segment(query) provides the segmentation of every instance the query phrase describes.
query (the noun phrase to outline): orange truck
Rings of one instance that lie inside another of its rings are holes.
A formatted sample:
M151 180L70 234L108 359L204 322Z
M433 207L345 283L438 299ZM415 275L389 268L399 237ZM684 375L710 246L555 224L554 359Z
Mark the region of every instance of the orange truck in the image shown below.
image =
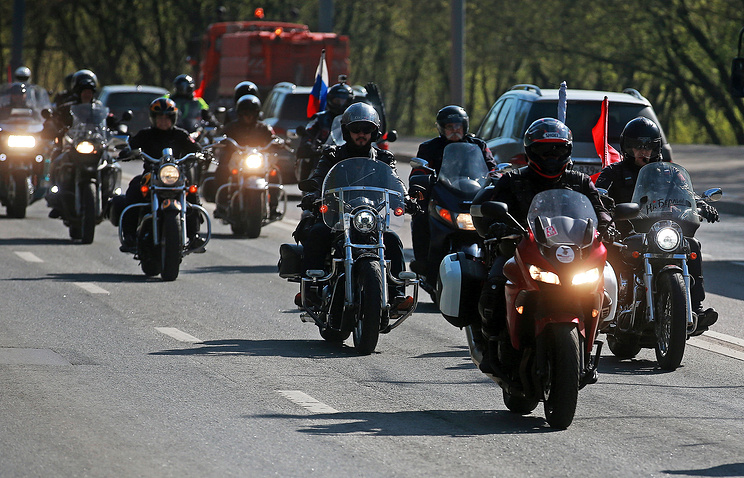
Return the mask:
M264 96L277 82L289 82L299 85L313 85L322 49L326 50L326 60L332 85L339 74L349 75L349 39L346 35L310 32L308 25L282 22L258 21L236 21L210 24L201 41L201 53L199 63L194 62L199 68L197 94L211 104L232 106L233 89L237 83L247 80L254 82Z

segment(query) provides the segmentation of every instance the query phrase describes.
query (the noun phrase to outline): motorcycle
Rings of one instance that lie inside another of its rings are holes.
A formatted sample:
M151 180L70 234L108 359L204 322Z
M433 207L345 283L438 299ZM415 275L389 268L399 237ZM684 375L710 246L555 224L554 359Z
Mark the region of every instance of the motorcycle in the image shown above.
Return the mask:
M124 217L128 214L138 214L139 218L136 233L136 247L134 258L139 260L143 273L148 276L160 275L164 281L174 281L178 276L182 258L190 253L202 251L211 237L211 223L207 211L200 205L189 203L186 198L188 193L197 194L198 188L188 180L189 172L202 153L191 153L179 159L174 158L172 149L166 148L160 158L154 158L139 150L133 150L130 156L121 160L130 160L140 157L144 160L147 171L144 175L141 189L146 202L130 204L120 214L118 223L120 241L123 246L125 242L123 226L125 222ZM207 233L202 248L196 249L189 247L187 235L186 216L191 213L200 215L207 225Z
M282 219L286 213L287 195L283 185L280 172L273 159L276 155L275 148L283 146L284 142L279 137L262 147L241 147L233 138L225 138L222 143L229 143L236 149L229 161L230 175L227 183L219 187L215 193L215 217L222 219L223 223L230 224L233 234L253 238L258 237L263 226ZM215 180L212 178L205 181L205 189L209 181Z
M48 187L51 142L40 136L45 122L40 112L49 106L48 97L44 95L45 103L36 95L29 94L24 105L12 105L9 84L0 94L0 202L6 207L8 217L25 219L27 207L44 196Z
M654 348L658 365L665 370L674 370L681 364L687 339L696 333L697 319L691 308L691 278L688 271L688 260L694 258L687 239L692 237L702 221L696 206L699 199L712 202L721 198L721 188L708 189L701 198L695 195L689 173L680 165L668 162L654 162L643 167L640 171L630 204L621 204L617 207L640 206L640 212L637 217L630 219L634 232L612 246L620 249L622 259L633 273L620 275L619 282L618 313L600 328L607 334L608 347L617 358L632 358L643 348Z
M447 255L440 266L441 295L439 304L443 314L458 317L463 321L472 360L478 366L483 359L484 348L479 319L474 324L470 317L462 317L464 309L472 314L480 297L473 297L473 289L480 291L488 269L498 254L513 255L505 264L503 271L506 278L506 325L498 341L497 353L501 366L488 376L502 388L504 402L508 409L518 414L529 414L542 400L547 421L552 427L564 429L572 423L578 400L578 390L597 381L597 367L603 342L596 340L599 320L610 313L607 306L611 299L606 293L604 281L615 276L605 271L606 249L599 240L596 228L598 221L594 209L586 196L572 190L554 189L538 193L531 202L527 231L509 214L505 204L491 201L471 206L473 218L491 217L506 223L518 233L483 240L489 262L474 269L473 262L455 254Z
M126 143L124 138L115 135L106 125L109 109L97 102L70 106L70 111L73 121L62 141L62 152L57 159L58 167L56 177L57 183L50 188L48 200L51 205L60 211L61 217L72 239L78 239L86 245L94 241L95 226L104 219L105 208L120 186L122 170L116 162L111 151L116 147Z
M349 158L338 163L331 168L323 183L321 212L323 220L334 232L334 244L331 250L329 272L322 270L308 270L304 278L302 272L302 245L281 244L279 271L281 277L301 284L302 321L316 323L324 340L342 343L352 334L356 352L364 355L372 353L377 345L380 333L387 333L397 327L413 313L418 299L418 280L413 272L401 272L397 278L390 271L390 262L385 260L383 236L405 213L405 189L402 182L385 163L367 158ZM413 305L406 311L398 311L393 308L388 292L388 284L414 286Z
M479 147L473 143L457 142L445 146L439 176L422 158L413 158L411 164L413 168L426 170L428 174L413 175L410 179L409 193L413 198L430 190L428 205L428 218L430 237L428 256L426 261L414 261L411 268L421 276L421 287L431 295L433 301L437 303L436 292L438 271L441 260L450 253L462 252L470 257L482 258L482 240L474 227L470 213L470 206L475 195L490 182L489 171Z

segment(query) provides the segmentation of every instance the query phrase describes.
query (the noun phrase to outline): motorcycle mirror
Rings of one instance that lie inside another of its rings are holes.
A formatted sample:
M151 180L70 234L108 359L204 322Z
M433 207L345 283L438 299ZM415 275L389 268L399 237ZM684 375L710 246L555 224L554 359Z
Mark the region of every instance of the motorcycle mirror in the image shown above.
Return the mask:
M126 110L122 115L122 120L125 121L129 121L131 120L133 116L133 112L130 110Z
M306 132L306 127L301 125L295 128L295 132L298 137L304 135Z
M640 206L635 203L622 203L615 206L614 219L617 220L628 220L637 217L640 211Z
M721 199L723 192L721 188L713 188L706 190L703 194L703 199L711 202L715 202Z
M416 157L415 157L410 160L410 164L413 168L426 169L432 171L432 170L429 166L429 162L424 159Z
M121 135L127 135L128 133L128 125L124 124L120 124L117 128L117 133Z
M288 129L286 133L288 139L296 139L299 137L298 130L296 129Z
M604 188L597 188L597 190L601 196L607 196L608 194L608 190Z
M390 143L391 142L395 142L398 138L397 131L395 130L391 130L387 132L386 140Z
M583 239L583 245L592 244L593 242L595 230L595 222L593 218L589 218L587 222Z
M499 219L502 219L508 216L508 207L504 202L487 201L478 205L471 205L470 211L472 216L477 217L491 217Z
M51 109L46 108L41 111L41 114L44 119L49 119L52 115L53 113Z

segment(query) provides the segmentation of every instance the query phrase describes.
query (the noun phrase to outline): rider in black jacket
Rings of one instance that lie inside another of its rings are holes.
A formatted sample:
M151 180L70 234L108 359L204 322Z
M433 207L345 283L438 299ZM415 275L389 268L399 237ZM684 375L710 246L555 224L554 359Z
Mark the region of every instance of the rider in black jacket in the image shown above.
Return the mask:
M193 141L186 130L175 126L178 111L173 100L165 98L158 98L150 103L149 112L151 127L139 131L129 142L129 146L133 149L139 148L148 155L155 158L160 158L164 148L172 148L174 157L179 158L193 152L201 152L201 147ZM143 197L140 190L143 175L137 175L130 181L126 194L125 204L119 204L113 208L112 214L120 214L126 206L143 201ZM136 246L136 239L137 217L133 214L127 214L122 225L124 239L124 243L119 249L125 252L132 251ZM198 235L200 219L197 213L192 211L186 218L187 234L189 238L189 248L203 251L202 245L206 242ZM186 199L193 204L200 204L199 198L196 193L188 193ZM126 156L128 151L121 154Z
M356 157L368 157L388 164L397 175L393 153L378 148L372 144L380 135L380 117L372 106L362 103L355 103L346 109L341 120L343 136L346 142L341 146L329 146L324 149L317 166L308 180L303 181L300 186L305 193L300 204L303 210L303 218L294 234L297 239L303 244L304 258L303 270L324 269L326 258L330 250L333 239L332 231L323 221L317 220L315 201L320 197L322 183L330 169L341 160ZM405 268L402 242L396 233L389 231L384 234L386 258L391 261L391 271L396 278ZM404 295L405 288L392 286L390 293L397 308L402 310L411 308L413 299Z
M571 189L587 196L594 207L599 221L598 230L604 235L613 228L610 215L601 202L599 193L588 175L571 170L572 133L563 123L553 118L541 118L530 124L524 136L524 146L529 165L507 173L498 180L492 189L484 189L474 200L474 205L489 201L499 201L507 204L510 215L525 227L530 204L536 193L552 189ZM505 277L502 269L509 257L500 254L494 261L482 291L479 306L482 322L482 330L487 350L480 367L483 372L490 373L499 368L496 350L506 323ZM496 222L488 227L488 237L503 237L509 233L509 226Z
M640 169L650 162L662 161L662 139L660 129L652 120L644 117L637 117L628 123L621 134L620 143L622 161L609 165L602 170L596 182L596 187L605 189L616 204L631 202L633 193ZM692 252L696 253L696 258L688 261L689 274L694 279L690 291L692 310L698 317L698 326L695 334L706 330L717 321L718 315L714 308L703 309L702 303L705 297L702 269L701 243L693 237L686 237ZM630 272L617 249L611 246L608 250L608 259L617 273ZM719 215L716 209L703 201L697 203L701 216L709 222L718 222ZM633 230L629 221L623 221L617 225L624 237Z
M429 164L438 174L441 167L445 147L454 142L464 142L474 144L480 148L489 171L496 169L496 163L490 150L484 141L468 132L469 118L465 109L455 105L450 105L439 110L436 119L436 125L440 136L422 143L419 147L416 157L426 160ZM411 223L412 239L415 262L412 266L417 272L424 273L431 267L438 267L438 264L427 265L430 239L428 207L429 191L409 191L412 197L417 197L419 206L422 213L413 215ZM414 176L423 174L428 175L427 171L419 169L413 169L410 174L409 179Z

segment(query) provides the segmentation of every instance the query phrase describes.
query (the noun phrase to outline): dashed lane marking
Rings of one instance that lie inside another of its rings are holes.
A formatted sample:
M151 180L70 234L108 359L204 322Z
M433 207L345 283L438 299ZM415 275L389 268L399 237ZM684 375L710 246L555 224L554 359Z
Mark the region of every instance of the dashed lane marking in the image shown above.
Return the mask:
M110 292L92 283L86 282L74 282L75 285L89 292L95 294L110 294Z
M740 360L744 361L744 340L724 334L711 331L706 331L701 336L693 337L688 340L689 345Z
M289 400L298 405L313 413L323 414L334 413L339 413L339 411L298 390L277 390L278 393Z
M161 333L169 336L179 341L189 343L202 343L203 341L191 335L176 328L170 327L155 327L156 330Z
M30 252L20 251L15 251L16 256L17 255L24 260L28 262L32 262L39 263L44 262L44 261L34 254Z

